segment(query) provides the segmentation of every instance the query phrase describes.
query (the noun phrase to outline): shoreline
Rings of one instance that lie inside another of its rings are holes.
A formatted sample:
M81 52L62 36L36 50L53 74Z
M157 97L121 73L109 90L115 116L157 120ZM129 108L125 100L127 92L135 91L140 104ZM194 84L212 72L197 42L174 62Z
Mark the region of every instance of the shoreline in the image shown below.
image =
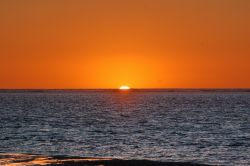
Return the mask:
M200 164L185 162L163 162L159 161L143 160L127 160L112 158L102 158L82 157L60 156L51 156L35 154L27 154L7 153L0 153L0 165L3 166L57 166L132 166L130 165L139 166L210 166L205 164Z

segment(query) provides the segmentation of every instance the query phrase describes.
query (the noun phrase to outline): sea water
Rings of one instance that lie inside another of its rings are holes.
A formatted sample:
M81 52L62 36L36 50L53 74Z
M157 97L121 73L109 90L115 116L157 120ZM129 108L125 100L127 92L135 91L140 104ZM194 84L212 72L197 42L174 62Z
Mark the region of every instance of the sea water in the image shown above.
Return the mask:
M220 165L250 165L250 92L229 92L225 91L221 92L212 91L206 92L178 91L174 92L168 91L108 91L0 91L0 152L17 153L28 153L52 155L64 155L88 157L110 157L126 159L147 159L161 161L189 162Z

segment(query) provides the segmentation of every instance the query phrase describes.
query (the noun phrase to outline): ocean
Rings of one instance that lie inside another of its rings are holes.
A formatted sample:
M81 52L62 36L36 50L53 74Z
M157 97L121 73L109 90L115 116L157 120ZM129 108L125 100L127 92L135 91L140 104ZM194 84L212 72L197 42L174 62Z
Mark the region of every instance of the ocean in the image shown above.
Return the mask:
M11 91L0 91L0 152L7 153L24 153L54 155L81 156L82 157L108 157L126 159L146 159L160 161L189 162L205 164L224 165L250 165L250 92L240 91L195 91L137 90L126 91L110 90L77 90Z

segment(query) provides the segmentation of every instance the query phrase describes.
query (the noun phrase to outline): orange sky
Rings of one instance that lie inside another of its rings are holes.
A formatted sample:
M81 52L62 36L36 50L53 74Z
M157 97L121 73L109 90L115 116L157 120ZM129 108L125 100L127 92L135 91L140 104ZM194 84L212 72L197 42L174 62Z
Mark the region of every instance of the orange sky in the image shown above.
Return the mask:
M27 0L23 1L17 0L0 0L0 88L117 88L121 85L128 85L134 88L250 88L250 0L244 0L66 0Z

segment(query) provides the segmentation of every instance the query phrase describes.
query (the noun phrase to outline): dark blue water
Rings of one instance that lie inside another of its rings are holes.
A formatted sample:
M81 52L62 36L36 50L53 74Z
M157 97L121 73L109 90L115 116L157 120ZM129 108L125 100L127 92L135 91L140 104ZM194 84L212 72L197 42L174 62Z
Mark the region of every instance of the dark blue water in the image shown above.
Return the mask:
M0 152L30 153L54 155L60 154L64 155L96 157L115 157L127 159L146 159L168 161L187 161L210 164L237 165L250 165L250 93L238 92L156 92L144 91L140 92L96 91L80 91L20 92L8 92L0 93Z

